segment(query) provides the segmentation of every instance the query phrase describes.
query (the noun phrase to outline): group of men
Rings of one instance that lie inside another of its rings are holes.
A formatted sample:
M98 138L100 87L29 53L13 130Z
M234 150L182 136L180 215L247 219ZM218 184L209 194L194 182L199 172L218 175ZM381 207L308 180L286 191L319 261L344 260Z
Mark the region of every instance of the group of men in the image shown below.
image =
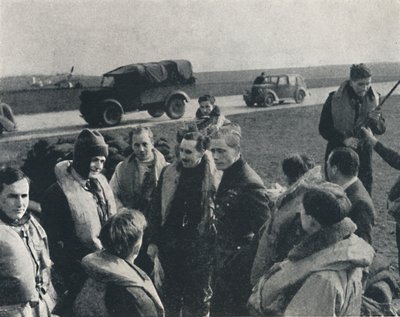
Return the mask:
M40 251L46 259L44 269L35 272L40 278L34 280L38 294L23 303L33 310L35 300L42 304L40 291L51 286L51 280L47 278L45 287L39 286L45 268L50 269L52 260L60 297L54 313L62 315L71 307L85 280L85 273L80 262L85 255L103 248L98 236L103 224L122 207L134 208L141 211L149 221L149 230L145 233L142 251L136 263L150 274L153 269L152 262L158 256L164 272L164 279L160 290L167 315L174 316L182 312L187 316L209 316L212 297L215 311L222 314L239 315L246 311L246 304L250 289L251 254L256 252L252 240L266 220L269 212L269 200L262 180L250 167L241 155L240 143L241 135L240 126L231 125L221 127L212 139L199 132L187 132L179 142L178 161L168 165L162 154L155 149L151 129L146 127L134 128L129 135L133 153L116 167L115 172L109 184L101 172L108 153L108 147L99 131L83 130L76 139L72 161L61 161L55 166L56 182L45 191L41 202L42 212L41 221L48 235L27 211L29 196L29 182L27 177L18 170L10 168L4 170L5 176L0 179L3 186L4 201L24 199L26 203L8 210L8 205L1 205L2 214L14 225L21 226L26 217L37 227L43 240ZM21 305L19 293L14 296L14 301L0 303L1 305ZM17 173L21 177L8 180L10 173ZM16 293L9 284L1 282L8 287L8 294ZM47 306L47 316L53 307ZM26 236L20 235L22 243ZM50 250L51 260L48 253L47 244ZM8 195L8 188L14 190ZM42 313L36 316L46 316Z
M228 123L213 130L211 136L194 130L178 135L177 160L169 165L155 147L152 131L147 127L134 128L130 134L131 155L118 164L109 184L101 172L108 155L108 146L99 131L83 130L76 139L72 161L61 161L55 167L56 183L46 190L41 201L41 224L27 212L29 200L29 178L19 170L9 167L0 170L0 316L49 316L53 313L63 316L72 316L73 303L87 277L81 263L82 258L91 253L103 249L99 234L105 223L122 208L137 209L144 215L149 225L143 236L143 244L135 263L146 273L158 276L160 283L155 283L168 316L203 316L216 315L242 316L248 314L248 299L252 293L251 272L257 252L260 230L265 223L274 216L271 212L272 203L262 180L241 155L241 128L233 123ZM260 275L266 282L269 296L263 310L255 309L260 298L250 298L250 311L258 313L287 313L298 315L319 311L318 299L314 299L313 310L307 310L308 296L323 296L321 313L344 314L359 312L361 300L361 269L371 264L374 252L371 246L371 230L376 215L370 195L372 180L371 158L372 150L370 143L361 141L363 128L370 128L377 134L385 132L384 120L376 108L380 97L370 88L371 74L367 67L362 64L351 67L350 80L341 85L338 91L329 96L322 111L320 127L321 135L328 140L326 172L328 180L340 186L345 193L341 197L337 192L314 188L304 195L299 213L306 238L288 253L289 260ZM343 258L343 265L335 270L333 263L320 260L320 252L329 257L330 251L340 259L348 254L349 249L356 258ZM59 297L57 301L49 273L54 262L53 278ZM321 274L315 276L307 263L312 263ZM323 294L327 286L331 287L330 292ZM327 275L320 272L334 270ZM313 285L318 285L312 293Z

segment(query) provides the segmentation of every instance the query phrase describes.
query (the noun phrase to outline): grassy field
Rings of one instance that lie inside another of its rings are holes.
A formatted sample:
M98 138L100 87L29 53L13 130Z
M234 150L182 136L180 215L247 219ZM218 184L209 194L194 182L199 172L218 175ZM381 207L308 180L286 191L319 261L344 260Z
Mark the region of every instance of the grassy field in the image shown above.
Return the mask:
M73 110L79 109L80 101L79 97L82 89L60 89L49 87L39 89L29 87L30 76L20 76L16 77L0 78L0 100L10 105L16 114L23 114L58 111ZM251 70L195 73L196 81L195 87L188 87L186 90L190 97L195 98L204 93L209 93L216 96L229 95L238 95L243 94L244 90L250 88L253 80L262 70ZM329 66L322 66L295 68L268 69L264 71L270 74L299 73L304 77L309 88L316 88L330 86L336 86L348 76L349 65L333 65ZM387 81L394 81L399 79L400 67L400 63L377 63L369 65L374 75L372 79L376 82ZM80 76L78 75L73 77L73 81L80 81L86 89L96 89L100 86L101 77L97 76ZM51 79L50 76L40 76L39 74L38 78L47 79Z
M281 170L280 163L285 156L294 152L305 153L312 156L318 163L322 165L326 142L318 135L318 125L321 105L308 107L276 110L229 116L230 119L240 124L243 133L242 150L244 156L250 164L260 175L268 186L276 182L283 184L284 180ZM374 246L378 252L387 255L391 262L393 269L397 269L397 251L395 243L395 222L387 215L386 206L387 193L400 173L392 169L374 153L374 174L373 199L377 210L378 220L373 232ZM384 109L384 114L387 124L387 133L380 139L387 145L399 151L400 130L397 125L400 120L400 97L396 96L388 100ZM3 143L0 155L0 162L21 165L34 141L23 142ZM174 144L176 129L184 124L171 122L166 124L152 128L156 139L162 136ZM112 133L126 139L129 129L125 128ZM74 136L67 139L62 139L62 142L73 142ZM50 142L57 142L59 138L50 138Z

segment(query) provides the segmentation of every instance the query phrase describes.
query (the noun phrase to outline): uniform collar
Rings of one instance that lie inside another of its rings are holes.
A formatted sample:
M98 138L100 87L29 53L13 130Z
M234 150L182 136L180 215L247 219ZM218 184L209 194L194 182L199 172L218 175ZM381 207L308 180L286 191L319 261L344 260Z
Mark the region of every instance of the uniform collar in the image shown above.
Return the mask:
M16 227L23 225L29 221L31 216L29 212L27 212L19 219L12 219L7 216L3 211L0 211L0 220L4 222L5 224Z
M235 173L238 170L242 169L242 168L246 162L245 161L242 157L241 155L238 160L235 162L229 167L224 171L223 175L227 175Z
M342 185L343 190L347 190L347 188L348 188L355 183L358 179L358 178L359 177L355 176L353 177L348 181Z

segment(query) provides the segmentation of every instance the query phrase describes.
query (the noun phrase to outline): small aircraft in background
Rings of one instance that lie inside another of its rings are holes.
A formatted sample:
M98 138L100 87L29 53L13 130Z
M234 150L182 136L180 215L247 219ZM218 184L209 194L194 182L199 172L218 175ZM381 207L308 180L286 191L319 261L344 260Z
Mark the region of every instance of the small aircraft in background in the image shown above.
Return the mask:
M57 88L64 89L79 88L83 88L83 86L78 80L74 84L74 80L72 78L73 76L74 66L72 66L69 73L59 74L58 74L54 76L48 76L47 75L48 79L42 79L38 77L33 76L30 85L32 87L40 88L52 86L56 86ZM55 83L54 80L58 80Z
M72 75L73 77L74 66L72 66L70 72L67 74L66 74L65 78L63 78L57 81L54 85L59 88L73 88L74 86L72 82L71 81Z
M32 78L32 81L30 85L32 87L37 87L39 88L44 86L43 83L43 81L39 78L38 80L34 75Z

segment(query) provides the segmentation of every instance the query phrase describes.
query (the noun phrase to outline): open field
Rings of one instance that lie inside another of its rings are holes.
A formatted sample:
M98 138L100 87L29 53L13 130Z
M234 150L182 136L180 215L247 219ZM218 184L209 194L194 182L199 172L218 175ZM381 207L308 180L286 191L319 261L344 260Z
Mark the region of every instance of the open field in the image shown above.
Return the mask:
M50 87L42 88L31 88L28 84L32 77L27 76L20 76L16 77L0 78L0 99L11 106L16 114L23 114L47 112L73 110L79 109L80 102L79 97L82 89L59 89ZM235 95L243 94L244 90L250 88L253 80L263 70L245 70L241 71L209 72L195 73L197 80L196 85L187 91L191 98L197 98L200 94L209 93L216 96ZM304 77L309 88L316 88L337 85L348 76L348 65L334 65L330 66L324 66L293 68L287 68L264 70L269 74L292 73L299 73ZM370 65L374 75L372 79L376 82L395 81L399 80L400 68L400 63L378 63ZM86 89L95 89L100 86L101 77L95 76L74 76L74 81L78 81L82 83ZM36 77L46 78L50 76L38 76Z
M322 164L326 142L318 135L318 125L321 105L300 108L282 109L274 111L265 111L229 116L229 119L241 124L243 135L242 147L244 156L264 180L267 186L275 182L284 183L284 179L281 172L280 163L285 156L294 152L300 152L312 155L317 162ZM374 159L374 178L373 199L377 210L378 218L377 224L374 230L374 246L378 252L387 255L391 262L394 270L397 268L397 251L395 243L395 223L386 212L386 201L387 193L400 173L392 169L375 154ZM388 100L384 107L384 113L387 123L387 133L380 139L386 144L399 151L400 130L397 125L400 120L400 97L396 96ZM1 161L10 163L14 165L21 165L23 160L35 141L27 141L23 142L6 142L2 144L2 150ZM184 123L171 122L152 128L156 139L162 136L173 144L175 139L175 130ZM103 133L117 135L122 138L127 139L129 128ZM63 138L62 142L73 142L74 136L67 139ZM57 142L59 138L53 137L49 142Z

